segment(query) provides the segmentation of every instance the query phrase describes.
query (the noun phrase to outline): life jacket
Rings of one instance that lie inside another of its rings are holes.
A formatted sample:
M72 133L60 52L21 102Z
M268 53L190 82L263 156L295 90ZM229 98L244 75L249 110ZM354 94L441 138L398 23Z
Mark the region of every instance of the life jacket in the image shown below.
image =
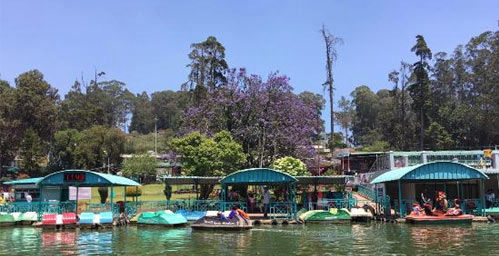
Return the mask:
M238 209L236 210L239 215L240 216L246 219L250 219L249 218L248 214L243 211L244 210Z

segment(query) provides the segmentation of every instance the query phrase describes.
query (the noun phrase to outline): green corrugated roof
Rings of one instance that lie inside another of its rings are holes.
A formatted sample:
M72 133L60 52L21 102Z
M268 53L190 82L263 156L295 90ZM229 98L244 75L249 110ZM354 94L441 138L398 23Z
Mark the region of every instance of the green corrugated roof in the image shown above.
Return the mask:
M41 177L37 178L32 178L16 180L5 182L4 183L4 184L8 185L12 185L29 184L34 184L38 182L43 178Z
M286 173L272 169L268 168L252 168L238 171L230 174L221 180L220 179L220 183L231 184L277 184L297 182L297 179Z
M443 161L441 162L434 162L405 167L389 171L382 174L374 179L371 184L402 180L459 180L482 179L488 179L488 177L481 171L477 169L460 163Z
M140 186L140 184L130 179L120 176L108 174L101 173L85 170L66 170L54 173L53 173L46 176L36 183L38 184L47 185L58 185L67 184L64 180L64 173L83 173L87 174L84 182L71 182L73 183L77 183L83 186L91 187L94 186Z

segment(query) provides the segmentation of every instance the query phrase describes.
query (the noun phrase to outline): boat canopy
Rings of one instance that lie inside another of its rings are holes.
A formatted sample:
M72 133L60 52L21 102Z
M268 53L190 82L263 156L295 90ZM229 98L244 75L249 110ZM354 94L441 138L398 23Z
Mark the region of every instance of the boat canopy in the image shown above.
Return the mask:
M280 184L293 183L297 182L297 179L290 175L286 173L272 169L268 168L252 168L238 171L228 175L219 182L225 184L252 184L256 185L263 184Z
M469 180L488 179L488 176L478 169L456 162L450 162L447 161L443 162L434 162L428 163L405 167L389 171L382 174L374 179L370 184L384 183L394 181L419 181L428 180Z

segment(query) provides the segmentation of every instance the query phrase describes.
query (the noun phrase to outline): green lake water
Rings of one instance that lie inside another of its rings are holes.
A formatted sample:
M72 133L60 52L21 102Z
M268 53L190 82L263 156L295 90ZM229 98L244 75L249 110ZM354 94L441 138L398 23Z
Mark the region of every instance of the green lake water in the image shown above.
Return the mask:
M468 226L414 226L403 224L374 223L368 224L340 225L319 225L257 226L252 230L244 232L193 231L189 228L167 229L140 227L117 228L99 231L45 231L35 228L0 228L0 255L23 255L27 256L44 255L199 255L332 255L499 255L499 224L475 224Z

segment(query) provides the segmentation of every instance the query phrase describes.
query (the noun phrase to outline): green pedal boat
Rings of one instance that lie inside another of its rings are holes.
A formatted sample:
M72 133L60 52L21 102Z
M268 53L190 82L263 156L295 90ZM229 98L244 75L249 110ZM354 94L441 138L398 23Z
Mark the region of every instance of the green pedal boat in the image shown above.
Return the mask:
M5 213L0 213L0 226L11 226L15 225L15 219L11 214Z
M351 221L351 217L349 213L346 209L340 209L332 208L328 211L322 210L316 210L308 211L300 215L298 218L306 223L338 223L349 222Z
M151 225L171 227L178 226L186 225L187 223L187 219L183 216L180 214L176 214L163 211L158 211L156 212L145 212L141 213L139 218L138 219L137 224L142 225Z

